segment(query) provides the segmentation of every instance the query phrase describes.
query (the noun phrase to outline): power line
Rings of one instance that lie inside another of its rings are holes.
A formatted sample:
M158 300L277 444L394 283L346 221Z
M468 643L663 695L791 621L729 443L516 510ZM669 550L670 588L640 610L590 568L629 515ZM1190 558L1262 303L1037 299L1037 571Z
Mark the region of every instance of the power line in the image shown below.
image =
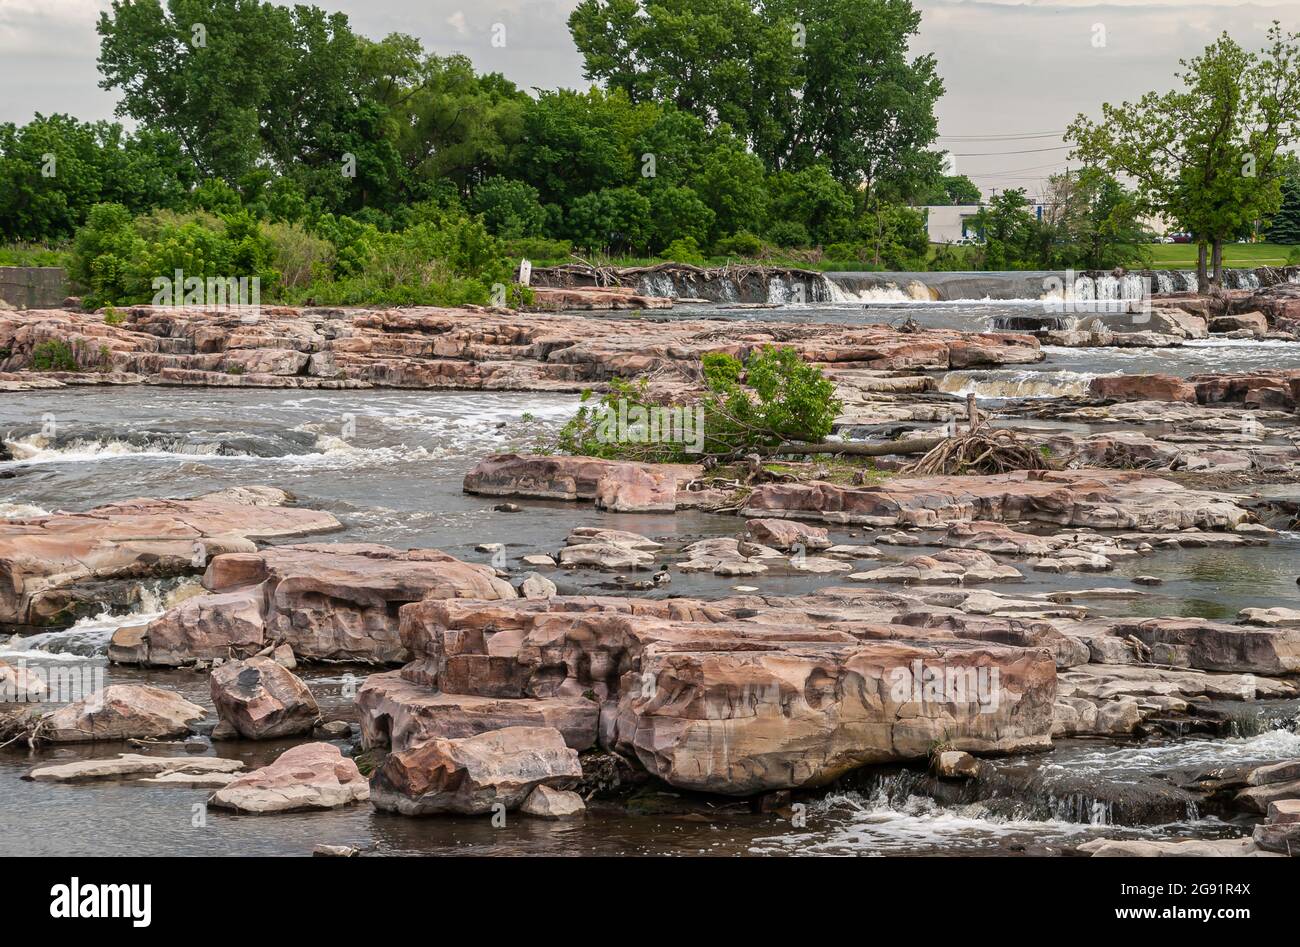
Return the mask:
M956 135L951 136L943 135L937 136L938 140L951 141L999 141L1054 138L1059 138L1064 134L1064 130L1056 132L1047 132L1018 135L1008 134L1004 135L1000 134L983 136L972 136Z
M953 157L967 157L1008 155L1038 153L1070 149L1075 146L1069 145L1063 145L1045 148L994 152L964 153L954 153Z

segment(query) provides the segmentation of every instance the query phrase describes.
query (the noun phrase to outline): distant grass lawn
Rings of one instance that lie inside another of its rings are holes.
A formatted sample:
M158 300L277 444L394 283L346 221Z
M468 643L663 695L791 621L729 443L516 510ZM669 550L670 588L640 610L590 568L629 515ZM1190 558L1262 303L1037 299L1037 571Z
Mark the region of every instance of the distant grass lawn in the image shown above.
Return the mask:
M1248 268L1268 265L1279 266L1286 265L1289 255L1298 249L1294 247L1267 243L1247 244L1234 244L1224 245L1224 258L1226 266ZM1197 248L1195 244L1154 244L1150 246L1153 269L1194 269L1197 261Z

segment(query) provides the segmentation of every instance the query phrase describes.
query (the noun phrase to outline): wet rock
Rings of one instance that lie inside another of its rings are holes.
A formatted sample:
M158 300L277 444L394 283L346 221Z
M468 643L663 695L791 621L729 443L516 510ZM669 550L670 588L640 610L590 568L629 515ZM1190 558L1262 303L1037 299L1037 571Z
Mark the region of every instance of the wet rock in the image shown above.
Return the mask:
M1300 824L1300 798L1290 800L1280 800L1270 803L1267 819L1270 824Z
M1211 333L1221 333L1245 331L1259 336L1269 331L1269 327L1266 317L1261 312L1250 312L1241 314L1221 316L1211 319L1208 328Z
M1238 613L1238 622L1244 624L1280 628L1300 628L1300 610L1278 607L1273 608L1246 608Z
M291 647L285 643L270 650L269 655L271 659L284 668L291 671L296 669L297 665L296 657Z
M850 575L850 579L857 581L899 583L911 585L958 585L985 582L1020 581L1024 578L1016 568L999 563L986 553L971 549L949 549L930 556L919 556L908 559L899 565L880 568Z
M1140 575L1132 578L1131 581L1136 584L1147 586L1157 586L1163 584L1163 579L1155 576L1145 575Z
M581 696L503 697L437 692L427 685L407 681L399 671L370 675L358 691L356 698L364 747L388 746L395 751L402 751L436 738L458 739L509 727L544 727L559 730L568 746L576 750L586 750L595 744L600 707L598 703ZM487 681L475 676L475 686L479 689L492 690ZM449 681L448 686L457 687L459 682Z
M979 760L967 753L956 751L943 751L935 755L932 766L934 773L941 778L952 779L962 779L978 777L980 770Z
M264 646L265 625L262 615L263 602L261 586L249 586L225 593L192 597L172 608L143 628L136 626L117 629L109 645L109 657L114 663L174 667L253 654Z
M345 740L350 738L352 732L351 725L345 720L332 720L317 725L312 732L313 739L321 741Z
M1098 376L1090 381L1090 391L1095 397L1116 400L1182 402L1196 404L1196 387L1180 377L1164 374L1123 374Z
M182 736L190 732L191 725L207 714L202 708L185 700L173 692L147 685L118 684L107 687L78 702L61 707L41 720L37 735L40 740L59 743L73 743L140 738L160 738Z
M271 764L241 776L215 792L208 805L250 814L258 814L336 808L369 798L369 786L352 759L343 757L337 747L328 743L317 742L296 746L284 752Z
M360 850L353 847L340 845L333 845L321 843L313 847L312 855L316 857L356 857L360 854Z
M35 767L24 775L24 779L41 782L77 782L101 779L131 779L177 774L229 774L244 768L242 761L210 757L162 757L123 753L115 757L42 764Z
M1300 857L1300 824L1292 823L1275 824L1271 823L1256 825L1251 839L1259 849L1265 852L1271 852L1292 857Z
M1033 522L1102 529L1180 530L1189 527L1228 529L1251 518L1248 511L1223 494L1188 490L1179 484L1138 471L1104 470L1022 471L1002 475L893 478L879 485L852 487L820 482L759 485L750 495L742 512L745 516L773 516L881 526L933 526L972 521Z
M686 558L676 566L679 570L685 572L705 571L724 576L756 575L766 572L769 566L777 566L784 557L775 549L751 543L751 555L745 557L739 550L739 541L734 538L717 538L695 542L683 548L682 553Z
M1247 672L1268 675L1283 675L1300 672L1300 628L1270 628L1229 624L1200 619L1155 618L1119 620L1111 626L1115 634L1134 637L1150 647L1164 646L1172 650L1172 656L1185 660L1186 666L1206 671Z
M573 784L582 774L577 752L568 747L558 729L539 727L510 727L460 739L435 739L389 756L373 777L371 801L378 809L412 816L444 814L476 815L493 811L498 805L508 810L518 809L532 791L543 784L558 788Z
M1251 771L1246 778L1247 784L1251 786L1261 786L1284 782L1300 781L1300 760L1291 760L1259 767Z
M576 818L585 815L586 807L581 797L574 791L554 789L545 784L539 784L528 796L520 808L521 812L530 816L552 820Z
M228 722L246 739L274 739L311 732L320 716L319 706L304 681L269 657L255 657L245 660L225 663L213 670L210 679L211 697L221 719Z
M799 547L807 551L816 551L828 549L831 545L826 529L807 525L787 520L767 518L768 519L751 519L746 522L746 527L754 542L787 552Z
M535 567L542 567L551 568L557 565L555 559L550 556L541 554L531 554L520 557L523 564Z
M659 465L612 461L595 458L507 454L490 457L480 462L464 479L465 492L478 495L593 501L598 507L614 512L673 512L677 507L677 494L688 482L702 476L703 468L696 465Z
M112 578L161 578L199 571L211 556L224 552L253 550L255 541L283 538L340 529L338 521L328 513L284 506L288 495L270 488L252 487L184 500L138 499L105 505L83 513L61 513L21 520L0 521L0 571L8 577L0 591L0 625L44 627L69 625L78 618L76 586Z
M642 551L652 551L662 548L661 544L633 532L593 527L574 527L566 538L566 545L579 546L594 543L608 543Z
M567 567L584 567L610 571L644 568L648 568L654 564L654 557L652 553L609 542L593 542L588 544L567 546L559 552L559 565Z
M1043 556L1051 554L1062 542L1051 537L1041 537L1017 531L1003 523L974 521L953 524L939 542L946 546L979 550L987 553L1032 556Z
M43 700L47 695L48 689L44 679L38 674L22 665L16 666L4 661L0 661L0 704L9 703L29 703Z
M374 543L280 545L257 552L217 556L209 565L203 581L215 594L189 606L203 621L170 611L154 623L167 632L166 663L187 661L190 646L206 653L222 651L220 629L244 627L234 619L226 620L226 609L251 620L249 603L260 603L263 639L288 644L299 659L379 663L400 662L408 657L400 641L397 612L401 605L427 598L460 597L487 601L517 598L514 588L485 565L466 563L433 549L397 550ZM148 655L151 661L155 653L152 631ZM185 630L172 637L171 629Z
M1300 779L1287 782L1271 782L1267 784L1252 786L1239 792L1235 798L1236 804L1240 807L1252 812L1267 813L1271 804L1275 802L1300 799Z
M1261 854L1252 839L1235 839L1168 841L1098 839L1080 845L1077 850L1093 857L1232 857L1253 856Z

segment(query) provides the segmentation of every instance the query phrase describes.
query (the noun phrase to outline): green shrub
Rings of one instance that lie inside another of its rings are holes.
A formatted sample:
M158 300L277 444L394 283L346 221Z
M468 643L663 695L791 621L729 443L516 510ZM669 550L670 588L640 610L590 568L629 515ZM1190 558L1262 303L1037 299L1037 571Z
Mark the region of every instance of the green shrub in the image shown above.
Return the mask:
M64 340L52 339L37 344L32 350L32 369L41 372L76 372L80 370L73 347Z
M783 248L806 248L812 243L807 228L802 224L796 221L778 221L768 229L768 239L777 246Z
M660 254L667 260L682 263L701 265L705 264L705 259L699 246L693 237L684 237L674 241L664 248Z
M470 206L474 213L482 216L485 227L493 235L504 238L538 237L542 232L547 219L547 212L540 202L538 190L525 182L497 176L486 180L476 188L471 199Z
M764 249L763 241L758 237L743 230L733 235L718 240L714 247L714 253L718 256L748 258L758 257Z
M771 448L787 441L819 442L829 434L842 407L832 383L816 367L804 362L793 348L768 346L751 354L745 362L723 353L708 353L702 365L706 391L699 402L704 426L702 453L723 458L739 457L757 448ZM635 440L611 438L607 420L615 412L632 418L640 411L662 406L653 401L646 378L631 382L614 378L608 392L592 403L592 391L585 391L578 411L542 449L553 453L655 462L679 462L697 457L681 442L665 439L648 443Z

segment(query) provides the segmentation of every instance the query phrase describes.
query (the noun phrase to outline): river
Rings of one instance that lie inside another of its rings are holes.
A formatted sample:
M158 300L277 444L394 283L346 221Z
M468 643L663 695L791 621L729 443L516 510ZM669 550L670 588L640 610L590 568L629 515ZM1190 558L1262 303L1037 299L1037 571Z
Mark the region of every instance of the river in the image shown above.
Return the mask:
M0 517L27 516L141 496L187 496L241 484L267 484L290 490L300 504L332 511L345 527L329 538L441 549L470 561L487 562L479 544L505 542L509 557L556 549L573 526L596 525L640 532L675 548L699 537L735 535L735 519L690 512L667 515L605 515L586 505L526 501L518 513L495 512L493 500L463 494L460 478L481 457L507 449L529 447L555 430L578 404L574 394L384 391L307 392L286 390L123 387L11 393L0 396L0 431L17 459L1 465ZM735 805L665 791L637 800L638 814L598 806L580 823L556 823L514 817L501 829L484 819L407 819L360 806L322 813L243 818L202 807L207 791L124 783L64 785L20 781L34 759L8 750L0 758L0 855L307 854L316 843L348 845L387 854L859 854L1012 853L1050 851L1100 835L1168 837L1237 834L1239 829L1195 813L1157 826L1113 827L1095 806L1048 806L1032 800L1010 810L977 803L945 805L911 791L906 773L827 793L800 826ZM1230 617L1245 606L1295 605L1296 576L1300 574L1300 536L1285 534L1267 548L1177 551L1142 560L1141 571L1166 581L1140 602L1100 601L1099 613ZM1096 373L1163 370L1175 374L1300 364L1300 344L1227 340L1159 350L1049 349L1045 363L1005 370L949 373L940 390L996 399L1080 393ZM1251 736L1210 740L1200 737L1137 745L1068 740L1029 765L1112 780L1139 779L1176 763L1261 762L1300 756L1300 736L1286 727L1289 707L1264 708L1270 723ZM0 643L0 659L104 665L108 682L149 680L211 709L206 673L106 667L105 648L114 628L158 615L175 589L162 585L132 614L85 619L70 629ZM915 319L923 324L977 330L1024 304L963 302L874 305L831 303L756 310L682 307L672 315L843 323ZM353 717L348 688L367 672L363 668L329 667L303 671L327 717ZM727 595L737 580L684 573L656 595ZM776 574L755 582L768 594L795 594L842 582L842 577ZM206 751L266 763L288 744L218 743ZM1096 586L1096 576L1028 574L1023 591ZM611 575L579 571L557 579L562 591L611 591ZM42 752L42 760L108 755L108 748L64 747ZM1121 584L1139 568L1123 564L1104 584ZM853 542L847 530L831 530L834 541Z

